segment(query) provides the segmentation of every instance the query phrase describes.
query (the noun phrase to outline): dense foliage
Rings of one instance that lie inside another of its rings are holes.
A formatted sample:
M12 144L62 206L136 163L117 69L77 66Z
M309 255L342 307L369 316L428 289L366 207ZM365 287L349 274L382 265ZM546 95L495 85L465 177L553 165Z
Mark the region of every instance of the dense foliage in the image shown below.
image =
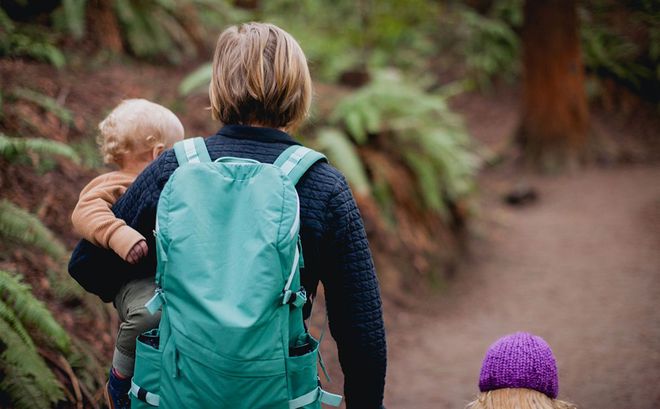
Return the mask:
M448 215L447 205L464 198L472 191L477 162L470 150L469 137L459 118L451 112L444 97L439 94L428 93L414 83L404 80L394 72L381 72L376 75L372 82L341 100L330 117L330 122L335 128L325 128L319 131L318 140L319 146L326 150L335 165L345 172L350 181L362 192L372 191L384 209L390 207L395 188L402 181L396 181L387 175L388 165L377 156L371 155L359 156L358 151L350 145L355 144L359 147L369 147L388 155L389 160L403 163L410 170L414 193L421 207Z
M64 399L63 387L38 351L38 347L49 347L66 354L70 347L70 339L62 327L57 323L48 309L32 295L29 287L22 283L20 277L8 272L0 270L0 346L0 371L3 375L0 382L0 393L6 393L17 409L47 408Z

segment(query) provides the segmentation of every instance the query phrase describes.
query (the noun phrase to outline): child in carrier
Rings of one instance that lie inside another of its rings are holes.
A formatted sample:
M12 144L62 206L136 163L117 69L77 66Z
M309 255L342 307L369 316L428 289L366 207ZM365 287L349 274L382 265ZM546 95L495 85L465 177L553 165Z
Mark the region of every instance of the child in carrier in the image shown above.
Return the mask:
M481 392L475 400L467 405L465 409L576 409L575 405L556 399L558 395L558 379L556 362L550 347L542 338L528 333L519 332L501 338L490 346L483 361L480 375L479 388Z
M118 165L119 170L100 175L84 187L72 215L72 223L77 233L97 246L111 249L127 262L134 264L147 255L148 250L145 238L112 213L111 207L145 167L165 150L184 137L183 126L177 117L167 108L143 99L130 99L122 102L99 124L101 151L105 163ZM134 368L136 336L158 326L160 314L151 315L143 305L153 296L155 286L153 277L129 282L120 290L113 303L117 310L121 321L107 387L106 395L110 409L130 408L128 393Z

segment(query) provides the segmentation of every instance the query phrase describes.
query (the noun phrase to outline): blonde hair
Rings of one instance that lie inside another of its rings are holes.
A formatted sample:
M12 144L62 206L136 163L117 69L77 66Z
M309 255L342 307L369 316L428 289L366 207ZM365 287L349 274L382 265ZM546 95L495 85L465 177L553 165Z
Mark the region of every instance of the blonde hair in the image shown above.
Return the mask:
M166 148L171 147L176 141L184 139L184 128L177 116L168 109L160 105L144 99L128 99L121 102L98 126L100 131L99 142L104 162L108 164L116 164L121 166L126 156L136 156L150 151L157 144L162 143Z
M523 388L506 388L480 393L476 400L466 405L465 409L578 409L574 404L556 399L552 399L544 394L535 390Z
M228 28L221 33L218 39L213 60L212 78L209 93L213 118L225 124L248 124L290 129L294 128L304 120L308 113L311 102L312 90L311 78L304 53L294 38L276 25L252 22Z

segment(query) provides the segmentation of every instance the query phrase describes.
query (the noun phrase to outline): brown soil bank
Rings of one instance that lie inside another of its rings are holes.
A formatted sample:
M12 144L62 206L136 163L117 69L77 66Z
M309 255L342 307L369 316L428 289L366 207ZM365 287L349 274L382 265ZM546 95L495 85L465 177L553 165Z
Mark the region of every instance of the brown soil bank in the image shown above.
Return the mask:
M423 305L421 310L396 317L388 332L390 353L386 402L389 408L462 408L476 393L481 360L489 344L502 335L519 330L527 330L543 336L552 346L558 361L560 377L560 397L573 401L583 408L623 408L648 409L660 407L660 313L658 306L660 292L660 166L656 164L603 170L590 170L575 175L550 178L527 176L527 182L539 189L540 201L525 208L508 208L498 198L519 176L510 175L508 170L498 170L483 177L483 219L480 223L473 256L445 291Z

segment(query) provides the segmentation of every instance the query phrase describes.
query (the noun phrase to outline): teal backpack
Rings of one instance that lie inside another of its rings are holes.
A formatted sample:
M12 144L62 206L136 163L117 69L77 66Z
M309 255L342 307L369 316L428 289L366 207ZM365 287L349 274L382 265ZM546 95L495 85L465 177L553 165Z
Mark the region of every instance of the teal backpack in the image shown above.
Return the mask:
M317 367L319 342L306 332L301 309L307 299L305 291L301 286L299 270L303 263L300 238L300 205L295 185L308 168L325 156L303 146L293 146L284 151L273 165L246 159L226 157L211 161L202 137L178 142L174 148L179 166L164 187L158 205L155 230L157 251L156 294L146 305L152 313L162 307L160 328L137 337L136 365L130 393L133 409L160 407L167 409L183 408L272 409L320 408L322 402L337 407L342 398L321 389Z

